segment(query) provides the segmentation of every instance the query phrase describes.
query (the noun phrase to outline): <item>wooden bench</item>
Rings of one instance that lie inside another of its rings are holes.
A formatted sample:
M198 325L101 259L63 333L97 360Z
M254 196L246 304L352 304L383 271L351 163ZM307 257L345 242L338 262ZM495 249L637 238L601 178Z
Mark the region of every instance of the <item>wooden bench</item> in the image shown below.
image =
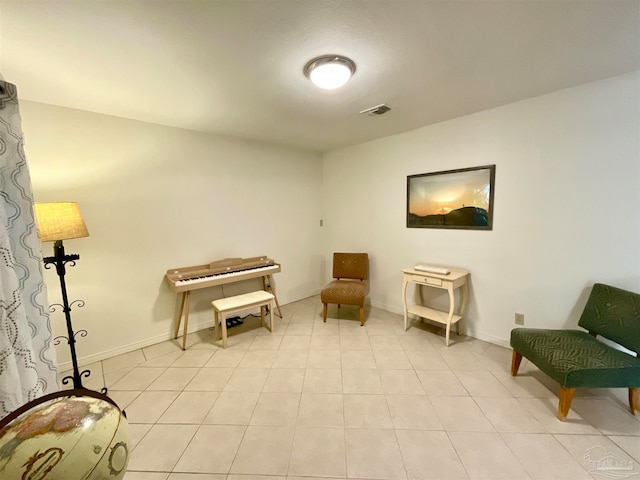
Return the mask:
M640 295L604 284L594 284L578 324L586 330L553 330L518 328L512 330L510 343L513 348L511 374L516 375L523 356L560 384L559 401L557 416L562 422L566 419L576 388L629 388L629 406L632 414L640 410L640 358L637 358L640 351ZM635 353L635 357L597 339L597 334Z
M269 308L269 330L273 333L273 317L274 295L264 290L261 290L215 300L211 302L214 310L214 327L216 338L220 339L220 330L221 328L223 348L227 348L227 334L226 317L230 314L256 307L260 307L261 325L264 326L265 322L265 308Z

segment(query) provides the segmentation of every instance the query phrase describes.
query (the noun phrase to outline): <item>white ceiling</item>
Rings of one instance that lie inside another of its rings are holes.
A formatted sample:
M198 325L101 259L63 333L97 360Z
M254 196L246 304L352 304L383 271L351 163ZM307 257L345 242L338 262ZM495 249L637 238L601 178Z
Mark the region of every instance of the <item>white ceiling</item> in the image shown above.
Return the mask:
M5 80L18 85L19 98L189 129L321 151L364 142L568 87L640 69L640 0L441 0L112 0L106 1L0 0L0 70ZM301 71L311 57L329 53L347 55L358 65L352 80L340 91L322 91L313 86ZM377 118L358 114L360 110L385 102L393 109Z

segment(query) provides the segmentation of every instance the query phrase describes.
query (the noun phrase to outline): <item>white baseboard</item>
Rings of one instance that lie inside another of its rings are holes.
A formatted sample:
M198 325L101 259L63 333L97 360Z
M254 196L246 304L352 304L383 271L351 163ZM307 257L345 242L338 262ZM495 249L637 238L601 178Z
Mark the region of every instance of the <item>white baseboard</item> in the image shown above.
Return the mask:
M127 353L175 338L172 332L167 333L159 335L118 347L82 357L78 361L80 365L86 365ZM188 333L192 333L211 326L211 321L206 321L193 325L189 325ZM58 364L58 371L65 371L72 368L72 362L69 360Z
M509 339L494 336L480 331L463 331L464 335L483 341L508 348L512 348L510 346ZM396 314L403 315L404 313L403 308L393 305L380 304L376 302L371 302L371 306L377 308ZM464 329L464 323L461 327Z
M81 357L78 361L80 365L86 365L127 353L175 338L172 331L170 332L127 344L119 347ZM213 324L211 320L201 321L201 322L189 325L188 334L210 327ZM319 294L315 291L314 293L304 294L298 298L292 299L284 298L281 306ZM72 369L72 362L70 360L58 363L58 371L62 372Z
M127 353L165 341L174 339L172 331L159 335L108 350L85 356L79 359L80 365L86 365ZM490 343L510 348L509 340L480 332L475 330L474 332L465 332L465 335ZM401 315L403 314L402 308L395 305L388 305L375 302L370 302L372 307L377 308ZM207 328L211 325L211 321L207 320L194 324L189 325L188 333L192 333ZM298 295L295 299L284 298L281 306L320 294L315 291L307 294ZM72 365L70 360L58 364L58 371L64 371L71 369Z
M510 349L511 348L509 340L499 337L494 337L496 336L486 334L482 332L474 332L470 337L493 344L505 347Z

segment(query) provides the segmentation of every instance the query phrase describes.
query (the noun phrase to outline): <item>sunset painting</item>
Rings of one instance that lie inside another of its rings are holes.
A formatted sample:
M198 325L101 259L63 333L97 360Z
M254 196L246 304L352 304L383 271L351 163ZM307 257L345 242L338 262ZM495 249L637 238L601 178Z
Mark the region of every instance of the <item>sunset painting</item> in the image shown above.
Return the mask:
M492 210L495 169L495 165L479 167L407 176L407 227L436 228L492 229Z

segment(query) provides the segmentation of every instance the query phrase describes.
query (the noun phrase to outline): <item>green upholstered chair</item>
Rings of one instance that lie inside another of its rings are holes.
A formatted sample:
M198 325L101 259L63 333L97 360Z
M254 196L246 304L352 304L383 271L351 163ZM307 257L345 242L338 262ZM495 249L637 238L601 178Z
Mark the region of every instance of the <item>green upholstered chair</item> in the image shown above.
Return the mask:
M629 388L629 407L632 414L640 410L640 357L640 295L604 284L594 284L578 325L586 330L553 330L520 328L512 329L510 343L513 348L511 374L516 376L522 357L526 358L547 375L560 384L558 417L561 421L566 419L576 388ZM634 353L635 357L597 339L598 334Z
M334 280L329 283L321 292L321 300L323 304L323 321L326 322L328 304L338 304L339 308L341 304L350 305L357 305L359 308L359 314L361 326L365 324L364 313L364 302L368 292L369 265L367 253L336 253L333 254L333 274Z

